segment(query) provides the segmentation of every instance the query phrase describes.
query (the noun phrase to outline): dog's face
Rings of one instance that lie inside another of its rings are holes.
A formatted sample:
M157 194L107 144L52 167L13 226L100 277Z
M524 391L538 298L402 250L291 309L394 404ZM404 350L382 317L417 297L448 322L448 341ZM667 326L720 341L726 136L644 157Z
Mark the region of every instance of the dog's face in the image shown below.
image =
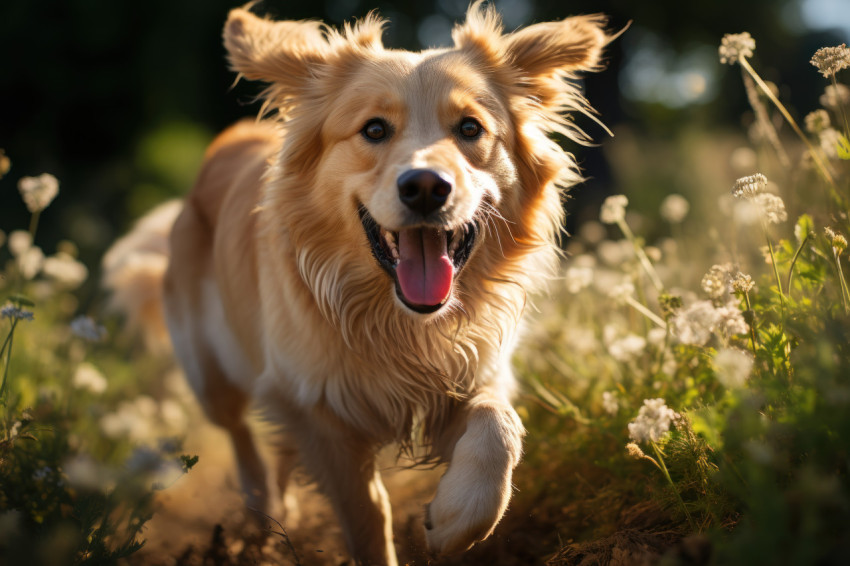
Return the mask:
M517 178L509 150L511 121L502 101L494 94L481 70L453 51L420 55L386 52L355 67L322 131L326 150L317 174L317 183L340 188L352 214L358 214L375 259L393 280L396 295L403 306L421 314L435 312L449 302L456 280L478 245L485 215L497 209L504 192L514 190Z
M340 33L306 22L271 22L234 9L225 28L225 40L234 68L249 78L270 82L266 97L289 121L286 128L290 148L284 153L292 169L301 170L317 196L316 213L328 216L324 226L338 226L353 254L371 248L370 268L391 280L400 308L422 314L437 313L456 298L459 279L469 261L476 262L482 246L489 246L489 253L506 255L505 247L526 245L536 237L514 223L541 222L534 208L558 200L556 184L560 179L564 157L545 140L547 130L562 131L564 124L557 113L566 106L576 107L574 91L562 81L573 70L594 68L606 38L599 18L586 17L539 25L504 37L494 11L472 6L466 24L455 29L455 48L412 53L384 49L380 43L381 22L371 17ZM551 234L551 225L538 230Z

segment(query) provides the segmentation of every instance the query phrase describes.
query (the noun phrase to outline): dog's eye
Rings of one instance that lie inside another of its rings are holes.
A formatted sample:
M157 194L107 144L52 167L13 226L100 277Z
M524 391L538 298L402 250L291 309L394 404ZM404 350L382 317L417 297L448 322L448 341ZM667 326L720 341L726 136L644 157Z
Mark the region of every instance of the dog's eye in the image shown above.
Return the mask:
M463 137L473 139L478 137L483 132L483 128L479 122L472 118L464 118L459 126L459 132Z
M362 135L370 141L380 141L386 138L389 132L389 127L382 119L372 119L366 123L362 131Z

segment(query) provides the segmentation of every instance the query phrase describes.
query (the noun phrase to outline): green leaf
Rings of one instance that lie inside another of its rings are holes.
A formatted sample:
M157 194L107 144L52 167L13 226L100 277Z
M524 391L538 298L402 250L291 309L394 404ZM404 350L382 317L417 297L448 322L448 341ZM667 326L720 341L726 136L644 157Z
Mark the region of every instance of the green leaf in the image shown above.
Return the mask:
M844 134L840 134L838 139L837 146L837 153L839 158L843 160L850 160L850 141Z

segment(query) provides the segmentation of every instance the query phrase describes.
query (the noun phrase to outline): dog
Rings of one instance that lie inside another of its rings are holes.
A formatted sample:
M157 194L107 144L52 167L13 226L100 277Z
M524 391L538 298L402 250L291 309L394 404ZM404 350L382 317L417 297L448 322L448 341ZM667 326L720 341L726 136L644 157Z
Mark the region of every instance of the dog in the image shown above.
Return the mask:
M242 78L266 83L260 119L233 125L210 144L195 186L184 200L155 210L105 256L105 280L124 310L167 327L174 352L209 419L230 433L248 506L269 510L269 481L244 416L254 406L283 432L275 480L282 493L294 466L302 466L332 504L351 555L360 564L396 565L390 504L375 461L378 449L393 442L447 466L423 518L428 549L435 554L460 553L491 534L510 503L513 471L521 459L524 427L510 403L517 387L510 365L528 294L542 290L559 263L558 238L564 218L563 193L581 178L574 159L549 137L554 133L578 142L587 140L569 114L593 112L572 79L577 72L599 70L603 48L612 38L601 15L577 16L505 33L497 12L478 1L452 32L454 47L413 52L385 49L381 40L384 22L373 14L339 30L310 21L270 21L241 8L230 11L223 34L230 65Z

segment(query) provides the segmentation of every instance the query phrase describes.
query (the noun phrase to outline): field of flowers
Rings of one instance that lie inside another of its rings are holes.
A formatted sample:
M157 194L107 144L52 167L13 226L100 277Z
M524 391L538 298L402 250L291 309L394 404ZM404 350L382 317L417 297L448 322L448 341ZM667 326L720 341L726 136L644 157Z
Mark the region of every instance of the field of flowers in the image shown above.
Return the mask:
M850 560L850 298L847 245L850 228L850 89L839 81L850 64L849 47L825 47L812 55L812 81L822 81L821 109L788 109L750 62L756 43L747 33L725 36L718 52L729 73L739 72L754 116L747 132L728 137L684 136L674 148L657 146L624 129L605 147L623 193L605 199L597 221L585 222L566 242L562 278L552 282L550 295L534 299L525 341L514 363L525 387L518 408L529 431L525 457L515 476L517 491L509 513L491 539L445 564L847 564ZM0 563L58 565L132 563L192 564L339 563L338 557L306 552L298 530L274 524L271 536L286 552L271 553L262 537L240 540L240 533L213 528L221 518L209 517L209 545L168 556L145 555L146 526L161 506L162 496L202 473L206 457L183 452L183 440L201 426L201 417L168 359L147 354L117 321L83 307L77 291L95 269L78 261L75 243L63 241L49 257L38 245L38 218L60 190L58 180L46 174L16 180L31 217L0 235L2 270L0 291ZM654 186L652 196L640 192L648 169L673 158L687 163L693 179L676 182L677 192ZM412 564L430 563L420 547L404 548L419 527L414 511L396 520L402 560ZM0 189L10 187L10 158L0 152ZM320 538L328 530L318 523L310 536Z

